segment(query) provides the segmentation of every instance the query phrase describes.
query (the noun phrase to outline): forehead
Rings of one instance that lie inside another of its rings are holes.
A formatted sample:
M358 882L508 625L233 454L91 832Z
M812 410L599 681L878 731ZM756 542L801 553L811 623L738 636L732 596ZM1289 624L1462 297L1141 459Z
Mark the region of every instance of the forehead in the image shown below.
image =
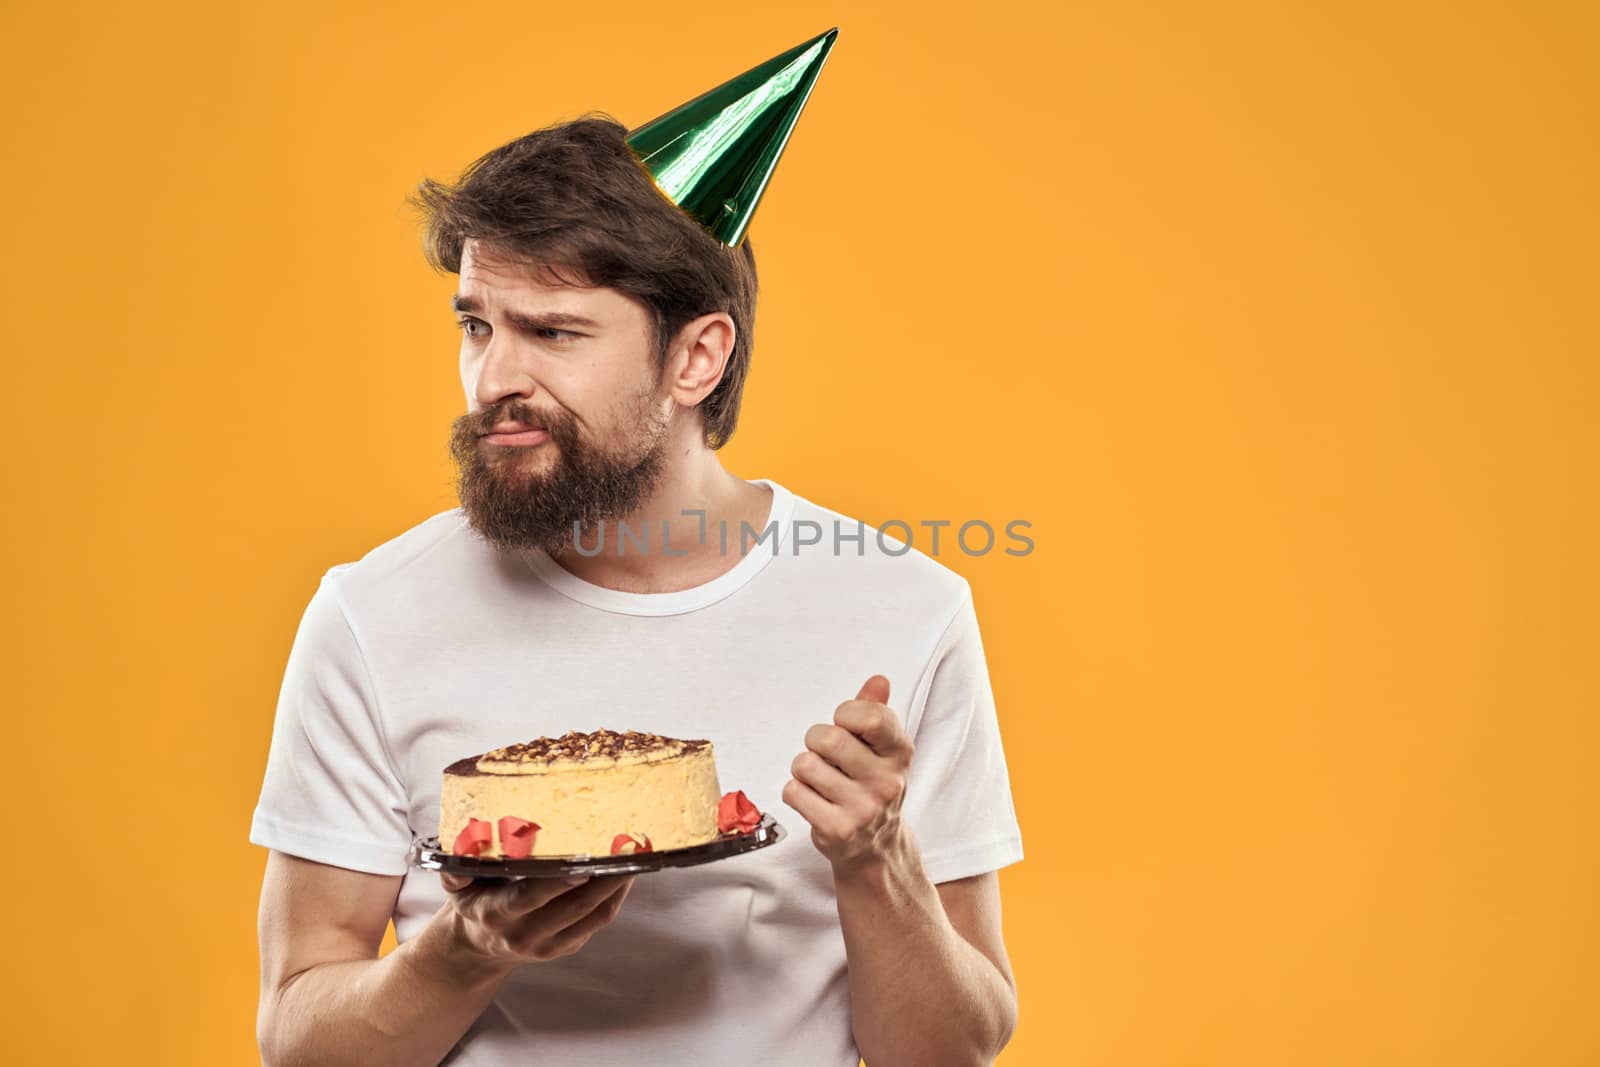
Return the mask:
M459 271L458 298L492 310L497 307L528 313L564 313L581 314L604 320L643 320L646 316L644 306L633 298L612 288L565 284L559 279L486 246L472 238L464 243ZM576 276L563 270L564 277L571 279Z

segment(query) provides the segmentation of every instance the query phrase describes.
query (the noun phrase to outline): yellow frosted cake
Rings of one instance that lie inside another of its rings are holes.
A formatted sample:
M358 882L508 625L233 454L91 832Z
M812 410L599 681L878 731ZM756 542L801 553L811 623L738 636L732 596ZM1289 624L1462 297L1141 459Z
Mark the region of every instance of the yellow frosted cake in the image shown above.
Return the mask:
M590 733L570 732L558 738L538 738L460 760L444 769L439 844L455 853L494 858L582 855L602 856L700 845L719 837L720 794L712 744L705 740L684 740L635 731L617 732L602 729Z

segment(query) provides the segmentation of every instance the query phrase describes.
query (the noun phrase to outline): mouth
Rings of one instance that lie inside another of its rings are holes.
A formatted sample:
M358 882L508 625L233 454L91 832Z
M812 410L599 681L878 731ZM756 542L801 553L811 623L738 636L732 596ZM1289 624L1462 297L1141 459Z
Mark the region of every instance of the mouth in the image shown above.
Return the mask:
M549 431L543 428L521 428L513 430L497 431L481 435L480 439L492 444L511 447L539 445L549 439Z

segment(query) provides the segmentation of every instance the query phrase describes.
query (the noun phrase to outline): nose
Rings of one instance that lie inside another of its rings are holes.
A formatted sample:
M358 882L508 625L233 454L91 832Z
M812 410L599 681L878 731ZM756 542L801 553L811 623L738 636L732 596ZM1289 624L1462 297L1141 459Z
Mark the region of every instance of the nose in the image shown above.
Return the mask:
M475 359L464 363L463 369L468 396L479 410L492 408L510 398L531 398L538 389L518 342L497 331L481 349Z

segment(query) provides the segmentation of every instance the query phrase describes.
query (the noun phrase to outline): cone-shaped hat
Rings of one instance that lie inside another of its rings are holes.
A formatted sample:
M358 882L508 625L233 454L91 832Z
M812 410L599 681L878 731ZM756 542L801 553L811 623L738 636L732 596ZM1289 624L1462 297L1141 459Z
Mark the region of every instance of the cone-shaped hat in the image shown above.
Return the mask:
M739 245L837 35L836 27L763 63L628 133L626 141L665 195L728 246Z

